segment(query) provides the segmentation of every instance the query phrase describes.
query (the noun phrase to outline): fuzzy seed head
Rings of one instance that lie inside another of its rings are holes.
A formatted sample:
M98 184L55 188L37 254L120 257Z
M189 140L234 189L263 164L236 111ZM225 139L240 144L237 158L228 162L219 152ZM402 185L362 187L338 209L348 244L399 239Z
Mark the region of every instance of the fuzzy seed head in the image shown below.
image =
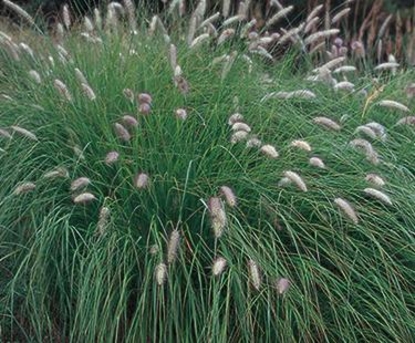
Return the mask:
M162 262L158 264L155 269L155 279L158 285L161 286L164 284L167 278L167 274L168 272L167 265L164 263Z
M396 125L415 125L415 116L409 116L405 117L397 121Z
M228 121L228 125L232 126L236 123L238 122L242 122L244 119L242 114L239 113L235 113L230 116Z
M278 294L282 295L286 293L289 289L291 285L291 283L289 279L285 278L279 278L276 282L275 284Z
M370 173L366 175L365 180L370 183L374 186L375 186L379 188L383 187L385 185L385 181L378 175L376 174Z
M89 17L85 16L84 19L84 23L83 21L84 28L86 32L90 33L94 31L94 26L92 22Z
M233 191L230 187L226 186L222 186L221 188L220 186L220 191L221 195L223 195L227 204L231 207L235 207L237 204L237 200L235 195Z
M378 105L384 107L390 108L392 109L396 109L400 110L404 112L409 112L410 110L407 106L399 102L391 100L383 100L378 102Z
M364 193L371 197L376 199L387 205L391 206L392 204L392 202L388 195L376 189L372 188L365 188L364 191Z
M278 183L278 186L281 187L285 187L291 184L292 183L291 179L290 179L287 177L283 177L283 179L282 177Z
M334 203L341 209L348 219L349 219L356 225L358 224L359 220L353 208L350 204L350 203L345 200L341 198L336 198L335 200L334 198Z
M176 70L175 69L177 65L177 49L175 45L174 44L170 44L169 55L170 59L170 63L172 70Z
M67 30L69 30L71 25L71 20L70 15L69 8L67 4L66 3L63 7L62 12L62 19L65 26Z
M227 218L225 210L222 203L221 199L217 197L211 197L209 200L208 206L209 210L212 227L215 237L216 238L220 238L223 234L227 224Z
M42 81L41 80L40 74L36 71L34 70L30 70L29 73L29 75L34 82L38 84L41 84Z
M0 128L0 137L6 138L10 139L12 137L10 133L7 130Z
M246 146L247 148L251 148L255 147L256 148L260 148L262 144L261 140L260 140L256 137L252 137L246 142Z
M218 276L222 274L225 269L227 265L227 261L222 257L218 257L213 263L212 268L212 275L214 276Z
M96 100L96 96L93 90L88 84L82 83L81 86L84 94L88 99L92 101Z
M274 146L268 144L261 146L260 150L263 154L270 158L275 159L279 157L279 153L277 151Z
M55 88L63 98L70 102L72 101L72 96L67 87L63 82L58 79L55 79L54 82L54 86Z
M96 198L92 193L86 192L80 194L73 199L73 202L76 204L85 204L90 202L96 199Z
M308 152L311 152L312 149L309 143L303 140L295 140L290 143L290 146L295 147Z
M16 132L25 137L29 139L34 141L38 141L38 139L35 134L28 130L18 126L11 126L11 129L15 132Z
M139 173L135 178L135 184L136 188L140 189L144 189L148 187L149 185L150 178L149 177L146 173Z
M172 263L176 260L179 246L180 242L180 234L179 230L176 229L171 232L170 238L168 243L167 254L167 259L168 265Z
M144 115L148 115L151 111L151 107L149 103L146 103L144 102L139 104L139 109L138 107L139 113L140 113Z
M183 94L188 94L190 90L190 87L186 79L181 75L178 75L174 77L174 81L175 85L179 91Z
M43 178L47 179L56 178L67 178L69 177L69 173L66 168L60 167L45 173L43 176Z
M152 102L152 98L150 94L146 93L139 93L137 97L138 102L141 104L145 103L150 105Z
M123 93L126 98L131 102L134 102L134 98L135 98L133 90L132 90L129 88L125 88L124 90L123 88Z
M181 108L180 108L175 111L176 118L177 118L181 120L185 120L187 117L187 111L185 109Z
M355 131L355 133L362 133L366 136L374 140L375 139L377 138L377 133L372 129L368 126L364 125L360 126L358 126Z
M119 139L120 139L126 142L130 141L131 137L130 133L127 130L124 126L118 123L115 123L114 126L116 133Z
M71 187L70 188L72 192L74 192L80 189L82 189L88 186L91 182L91 181L89 178L85 177L82 177L78 178L71 183Z
M27 193L34 190L36 187L35 183L31 182L24 182L16 187L13 193L15 195L19 195Z
M364 139L357 138L348 143L353 147L358 148L362 150L366 156L367 160L376 165L379 164L379 158L377 153L374 149L370 142Z
M137 120L134 116L130 115L124 115L122 119L122 122L127 126L134 127L138 127L138 125L139 125Z
M116 151L112 151L106 154L105 162L108 166L109 165L113 164L118 161L119 157L119 153Z
M321 159L317 157L312 157L309 159L309 163L311 166L323 169L326 167L322 159Z
M379 138L383 141L385 141L387 138L386 130L384 126L376 122L370 122L364 125L364 126L369 128L374 131L377 137L378 138Z
M97 233L100 237L101 236L105 233L105 230L108 224L110 217L110 209L107 207L103 206L100 210L99 215L97 226Z
M250 259L248 262L248 269L249 273L250 281L253 287L254 287L258 292L261 286L261 282L262 282L260 273L259 268L257 264L254 260Z
M248 132L244 131L238 131L233 133L230 139L231 144L235 144L242 141L247 139L248 135L249 135Z
M284 173L284 177L285 177L292 181L301 191L306 192L308 190L306 185L302 178L296 173L292 171L285 171Z
M314 123L319 125L327 129L335 131L340 131L341 128L340 125L331 119L326 117L321 117L321 116L319 117L315 117L313 120Z
M246 124L242 122L237 122L232 125L232 130L236 132L239 131L251 132L251 128Z

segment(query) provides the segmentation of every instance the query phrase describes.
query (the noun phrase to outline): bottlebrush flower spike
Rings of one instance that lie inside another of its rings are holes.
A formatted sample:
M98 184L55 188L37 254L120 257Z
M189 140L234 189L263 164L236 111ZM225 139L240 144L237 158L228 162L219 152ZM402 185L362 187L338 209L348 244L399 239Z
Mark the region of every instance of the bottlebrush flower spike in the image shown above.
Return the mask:
M119 157L119 153L116 151L112 151L106 154L105 162L108 166L109 165L113 164L118 161Z
M31 182L24 182L16 187L13 193L15 195L19 195L33 191L36 187L35 183Z
M325 165L321 158L315 157L311 157L309 160L309 164L312 166L323 169L325 169Z
M293 4L280 10L269 19L267 21L265 25L266 28L268 28L275 24L281 19L286 17L294 8Z
M65 168L61 167L59 167L55 169L45 173L43 176L43 178L47 179L60 177L64 178L68 178L69 177L69 173L68 172Z
M178 90L183 94L188 94L190 90L190 87L186 79L181 75L176 75L174 78L174 83Z
M102 236L105 232L105 230L108 224L110 217L110 209L107 207L103 206L100 210L99 215L97 226L97 230L96 233L100 236Z
M254 137L249 138L246 143L246 147L249 148L260 148L262 144L261 140L254 136Z
M252 286L258 291L259 291L262 282L260 273L259 268L257 264L254 260L250 259L248 262L249 275Z
M290 146L295 147L308 152L311 152L312 149L309 143L303 140L295 140L290 143Z
M34 134L30 131L19 126L11 126L11 129L15 132L16 132L29 139L34 141L38 141L38 139L35 134Z
M41 84L42 81L41 80L40 74L36 71L34 70L30 70L29 73L29 75L33 81L37 83L37 84Z
M168 264L169 264L173 263L176 259L177 258L177 254L180 242L180 232L176 229L174 229L171 233L170 238L168 243L167 254L167 260Z
M234 113L229 117L228 124L229 125L231 126L238 122L242 122L244 119L243 115L239 113Z
M355 133L362 133L366 136L374 140L375 139L377 138L377 135L375 131L369 127L365 125L361 125L363 126L358 126L355 131Z
M338 29L327 29L329 30L319 31L314 33L310 35L306 38L304 39L304 43L305 45L309 45L322 38L327 38L334 35L338 34L341 31Z
M285 278L279 278L275 283L275 287L277 290L278 294L282 295L286 293L289 289L291 285L291 283L289 279Z
M302 178L296 173L292 171L285 171L283 176L287 178L296 185L301 191L306 192L308 190L306 185Z
M212 275L214 276L218 276L222 274L225 269L227 265L227 261L222 257L217 257L213 263L212 270Z
M279 153L277 151L274 146L267 144L265 145L263 145L260 149L261 152L267 156L274 159L279 157Z
M63 7L62 12L62 19L66 29L69 30L71 25L71 19L68 5L66 3Z
M237 204L237 200L235 195L233 191L230 187L226 186L222 186L221 188L220 186L220 192L224 197L226 201L227 204L231 207L235 207Z
M150 179L148 175L145 173L139 173L135 178L134 182L135 186L139 189L144 189L148 187Z
M82 83L81 86L83 90L83 92L89 100L93 101L96 100L96 96L93 90L88 84Z
M242 122L237 122L232 125L232 130L236 132L239 131L251 132L251 128L246 124Z
M86 192L81 194L80 194L73 199L73 202L76 204L85 204L90 202L96 199L96 198L92 193Z
M137 99L140 104L144 104L143 103L151 105L152 101L152 98L150 94L146 93L140 93L139 95L138 93Z
M134 102L134 98L135 98L133 90L132 90L129 88L125 88L123 91L124 96L129 100L131 101L129 102Z
M78 178L71 183L71 187L70 188L72 192L74 192L82 188L84 188L88 186L91 182L91 181L89 178L85 177L82 177Z
M132 127L138 127L139 124L137 120L134 116L126 114L126 115L123 116L122 120L125 125Z
M397 121L396 125L415 125L415 116L409 116L405 117Z
M217 197L211 197L209 200L208 206L209 210L212 227L215 237L215 238L219 238L222 236L227 224L227 219L225 210L222 203L221 199Z
M138 108L139 112L140 113L144 115L148 115L151 111L151 107L150 104L144 102L140 104Z
M326 117L321 117L315 117L313 120L314 123L331 130L336 131L340 131L341 129L340 125L331 119Z
M392 71L396 70L396 68L400 66L399 63L393 62L387 62L377 65L374 69L374 70L379 71L388 70L392 70Z
M396 109L406 112L408 112L410 111L408 107L405 105L399 102L390 100L383 100L378 102L378 105L381 106L389 108Z
M379 137L382 141L386 141L387 137L386 130L384 126L376 122L371 122L364 125L364 126L369 128L375 132L377 137L378 139Z
M366 156L367 160L376 165L377 164L379 163L379 160L377 152L376 152L371 144L371 143L364 139L363 139L358 138L353 140L349 143L352 147L356 147L362 149Z
M4 129L0 128L0 137L8 138L10 139L12 137L8 131Z
M168 271L167 266L165 263L162 262L158 264L155 269L155 279L158 285L161 286L164 284L167 278Z
M235 35L235 29L233 29L229 28L231 29L226 29L222 32L217 41L217 46L221 45L222 44L227 40L233 36Z
M122 140L126 142L130 141L131 137L130 133L127 130L124 126L118 123L115 123L114 126L117 136Z
M185 110L186 109L180 108L175 111L176 118L183 120L185 120L187 117L187 111Z
M241 130L233 133L230 140L231 144L235 144L242 141L247 139L248 135L249 135L248 132L244 131Z
M370 173L366 175L365 180L375 186L381 188L379 187L383 187L385 185L385 181L379 175L371 173Z
M350 204L350 203L345 200L341 198L336 198L335 200L334 198L334 202L343 212L355 225L358 224L359 220L353 208Z
M175 45L174 44L170 44L169 54L170 64L173 71L174 71L177 65L177 49Z
M378 200L387 205L391 206L392 204L392 202L388 195L376 189L372 188L365 188L364 191L365 194L369 195L369 196Z
M63 82L58 79L55 79L54 81L54 85L55 89L57 89L61 96L65 98L67 101L71 102L72 100L72 96L67 87Z

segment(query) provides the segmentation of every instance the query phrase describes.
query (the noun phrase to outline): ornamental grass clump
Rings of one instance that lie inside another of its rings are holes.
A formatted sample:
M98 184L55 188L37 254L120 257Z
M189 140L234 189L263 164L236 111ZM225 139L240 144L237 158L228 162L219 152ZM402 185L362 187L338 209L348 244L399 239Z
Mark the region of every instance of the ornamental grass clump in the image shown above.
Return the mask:
M0 300L1 339L5 341L126 342L338 342L411 342L415 331L415 301L412 293L415 280L415 219L414 120L404 111L378 104L383 100L400 102L411 109L406 87L413 77L399 65L378 72L375 81L351 52L344 51L343 36L341 23L349 11L336 10L335 27L325 28L317 17L324 14L322 5L303 23L272 32L273 24L286 24L285 15L296 10L272 2L267 29L262 29L249 10L248 1L242 1L237 17L230 16L230 2L224 1L218 15L209 12L206 1L200 1L187 17L183 11L184 1L168 2L165 13L154 16L124 0L93 11L93 19L76 21L69 6L51 36L37 33L20 39L14 33L0 34L0 150L0 260L2 265ZM355 92L336 92L335 83L352 82ZM41 76L41 84L27 76L35 69ZM31 55L20 47L30 37ZM191 46L201 34L210 36ZM275 55L280 48L286 48L284 56ZM95 93L87 96L85 84Z

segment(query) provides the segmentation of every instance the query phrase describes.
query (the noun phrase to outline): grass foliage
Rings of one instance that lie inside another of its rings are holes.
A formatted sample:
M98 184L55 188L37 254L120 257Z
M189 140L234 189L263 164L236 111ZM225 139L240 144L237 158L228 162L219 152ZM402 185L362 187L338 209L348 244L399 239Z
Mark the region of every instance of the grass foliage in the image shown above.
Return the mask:
M94 29L95 44L88 41L76 27L66 32L57 44L56 37L34 34L30 39L33 54L2 34L0 89L4 96L0 104L0 159L0 259L1 263L0 296L1 329L4 340L43 342L52 341L87 342L411 342L415 334L415 300L412 292L415 279L415 221L414 128L396 123L405 113L377 104L382 99L406 102L412 108L414 101L405 98L405 85L414 77L410 71L380 72L375 84L369 70L354 72L347 79L357 87L353 92L336 91L329 85L304 80L313 68L312 59L305 55L304 72L296 73L297 49L271 65L256 54L248 54L245 40L233 39L216 46L212 40L190 50L186 41L187 20L182 20L167 37L159 27L153 35L146 22L134 34L121 24L109 30ZM239 112L252 132L235 136L228 117ZM387 131L371 139L354 130L370 122L380 123ZM313 91L315 98L282 98L274 92L288 92L306 88ZM140 113L139 93L151 94L150 113ZM79 68L97 98L89 99L74 69ZM323 115L340 124L340 130L333 130L314 121ZM176 44L180 78L171 65L170 44ZM361 141L349 142L367 137L380 160L376 163ZM236 206L223 195L222 186L228 186L236 195ZM262 145L272 145L280 155L276 159L260 150ZM385 181L385 185L371 184L365 176L375 173ZM84 204L75 198L87 191L95 197ZM319 157L324 163L324 169L310 164L310 157ZM128 129L130 140L115 129L116 122ZM118 151L119 159L110 164L106 158L110 151ZM69 94L58 90L56 79L66 84ZM89 178L77 190L73 182L80 177ZM382 198L368 194L367 188L379 189ZM137 119L138 126L126 123L125 114ZM186 109L185 120L176 114L177 109ZM350 208L339 206L338 197L346 201ZM179 79L189 85L189 91L181 89ZM246 147L246 142L257 143L261 146Z

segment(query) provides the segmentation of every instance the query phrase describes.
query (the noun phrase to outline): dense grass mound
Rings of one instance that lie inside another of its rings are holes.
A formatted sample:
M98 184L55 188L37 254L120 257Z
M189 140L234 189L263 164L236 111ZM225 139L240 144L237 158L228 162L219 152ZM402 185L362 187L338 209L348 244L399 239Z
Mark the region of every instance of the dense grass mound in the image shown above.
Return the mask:
M57 37L33 36L30 47L2 34L1 64L0 141L0 196L1 326L4 339L25 341L122 342L372 342L411 341L415 333L415 243L414 120L407 112L405 87L412 75L393 64L378 66L378 80L344 65L354 63L352 59L336 57L312 73L308 56L303 56L307 75L294 72L299 59L295 51L272 65L263 64L269 57L264 49L251 48L252 40L262 39L242 32L248 27L238 24L243 38L209 34L190 41L185 22L179 22L170 33L155 16L148 27L125 27L113 19L101 30L98 22L85 22L88 32L62 31Z

